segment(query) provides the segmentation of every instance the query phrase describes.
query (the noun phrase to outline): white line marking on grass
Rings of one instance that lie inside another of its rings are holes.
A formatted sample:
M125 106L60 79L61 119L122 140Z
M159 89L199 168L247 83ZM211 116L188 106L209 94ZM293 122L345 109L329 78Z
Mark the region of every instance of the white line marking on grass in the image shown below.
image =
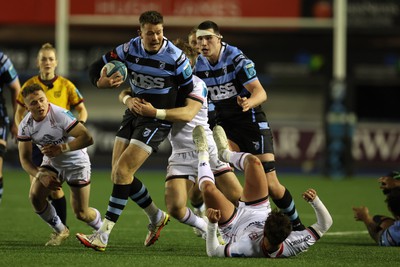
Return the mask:
M353 235L368 234L368 231L344 231L340 232L328 232L323 235L339 236Z

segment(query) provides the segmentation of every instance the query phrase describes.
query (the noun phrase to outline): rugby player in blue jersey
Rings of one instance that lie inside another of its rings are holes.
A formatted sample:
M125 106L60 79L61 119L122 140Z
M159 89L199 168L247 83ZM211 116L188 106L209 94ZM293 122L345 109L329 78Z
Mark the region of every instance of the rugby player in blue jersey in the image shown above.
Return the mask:
M10 90L11 102L13 109L13 114L14 118L17 106L16 98L20 90L20 83L18 75L11 61L6 54L0 51L0 117L0 203L1 203L3 192L3 159L6 153L7 141L8 134L10 130L13 138L17 136L17 125L11 122L7 114L7 110L3 96L4 88L8 88Z
M195 74L205 82L209 91L209 97L215 106L216 116L216 124L221 125L225 131L229 140L230 147L234 151L248 152L255 155L261 160L268 182L269 192L274 202L284 213L288 215L293 225L293 230L303 230L304 226L299 217L290 192L279 182L275 168L275 159L271 129L261 105L267 100L267 94L257 76L254 62L246 57L241 50L222 41L218 25L212 21L205 21L198 25L196 34L200 55L195 66Z
M112 175L113 187L103 225L98 231L91 235L77 234L79 241L85 245L99 251L104 251L107 245L109 235L128 201L129 197L143 209L149 218L148 234L143 245L150 246L156 242L160 234L161 229L169 222L169 215L157 207L152 200L144 184L134 176L136 172L153 151L157 151L159 145L168 135L172 126L171 122L165 120L166 114L165 109L170 109L184 104L187 95L193 90L192 71L189 61L183 52L163 36L163 17L158 11L145 11L139 18L140 25L139 36L130 40L124 44L118 46L91 65L89 72L92 83L99 88L112 88L120 86L123 82L118 72L107 78L106 69L100 74L102 67L111 60L118 60L124 63L128 70L128 79L132 92L123 99L123 104L129 104L135 97L151 103L158 111L155 119L138 115L127 109L123 118L114 143L112 163Z

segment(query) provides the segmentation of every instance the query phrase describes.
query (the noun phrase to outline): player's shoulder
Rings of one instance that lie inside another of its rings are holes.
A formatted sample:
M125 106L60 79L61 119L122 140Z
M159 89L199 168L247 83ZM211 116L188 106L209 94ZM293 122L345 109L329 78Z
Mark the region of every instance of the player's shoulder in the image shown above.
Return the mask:
M223 56L223 60L232 61L235 65L239 63L243 60L250 61L247 57L238 47L232 46L228 44L224 43L223 49L224 48Z
M179 61L183 59L184 61L186 58L186 57L182 50L175 46L171 41L166 38L164 38L164 43L162 49L161 47L161 52L164 57L169 58L174 61Z
M0 51L0 65L1 67L7 65L12 64L11 60L9 58L5 53Z
M223 48L224 52L224 54L231 56L235 56L239 54L243 54L243 53L238 47L234 46L231 45L226 43L222 43Z

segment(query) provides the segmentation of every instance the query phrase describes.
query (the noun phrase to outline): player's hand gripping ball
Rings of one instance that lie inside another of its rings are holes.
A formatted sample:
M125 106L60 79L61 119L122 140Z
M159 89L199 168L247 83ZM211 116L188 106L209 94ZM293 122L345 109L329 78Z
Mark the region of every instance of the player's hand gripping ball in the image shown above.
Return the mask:
M127 77L127 69L124 63L121 62L116 60L115 60L108 62L102 69L100 74L100 76L103 72L105 68L106 70L107 77L109 77L115 73L118 72L120 76L121 76L123 81L125 81Z

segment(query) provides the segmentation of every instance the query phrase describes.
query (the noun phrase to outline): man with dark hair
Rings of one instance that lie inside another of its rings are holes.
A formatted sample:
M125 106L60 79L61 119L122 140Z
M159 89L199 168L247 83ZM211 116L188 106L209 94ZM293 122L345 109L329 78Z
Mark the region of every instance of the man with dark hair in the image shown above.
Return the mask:
M367 207L363 206L359 207L353 207L354 217L356 221L363 221L372 239L380 246L400 246L400 187L392 187L387 193L386 197L386 201L388 209L392 214L393 218L385 216L379 215L371 216Z
M291 233L292 229L290 221L288 217L284 215L285 214L275 208L269 215L265 223L264 230L264 235L267 239L269 243L272 246L279 246L286 238Z
M68 79L57 74L56 69L58 65L57 52L55 47L49 43L44 43L37 53L36 63L39 70L38 75L36 75L27 80L22 86L22 90L27 86L34 84L40 85L45 93L50 103L57 105L68 110L74 110L77 114L78 119L81 123L85 123L88 118L88 113L85 105L83 96L75 85ZM67 226L67 203L64 191L61 189L51 192L49 196L50 203L54 206L62 222ZM17 99L17 106L15 120L17 127L26 113L26 108L22 94L18 94ZM32 151L33 162L38 166L42 165L43 155L35 144ZM30 176L30 181L32 181L34 177Z
M222 36L216 23L212 21L204 21L198 27L196 34L200 55L195 66L195 74L206 82L211 102L215 105L216 123L224 128L228 137L231 149L235 151L248 152L258 157L264 169L264 173L268 180L269 192L274 203L291 219L294 230L303 230L304 226L299 217L290 191L279 182L275 168L275 159L272 134L271 129L261 105L267 100L267 94L257 76L254 62L245 56L241 50L222 41Z
M378 180L380 184L380 190L381 188L384 194L388 194L391 190L392 189L396 187L400 187L400 172L396 171L392 171L387 174L379 178Z
M95 230L99 229L101 225L101 216L98 210L89 206L91 164L86 148L93 144L93 139L87 128L74 117L70 111L50 103L41 85L37 84L32 84L25 87L21 92L28 112L19 125L18 132L18 146L20 162L24 170L33 177L30 188L29 197L34 210L54 231L45 246L59 246L69 235L69 230L61 220L55 209L49 202L47 198L51 191L59 190L65 181L69 186L71 194L71 205L76 217L80 220L85 222ZM40 166L35 165L32 156L32 144L37 145L43 154L43 159Z
M215 185L215 180L209 164L209 157L207 140L204 129L198 125L193 132L193 139L197 147L199 160L198 169L199 177L198 181L207 209L206 213L209 220L207 231L206 243L208 256L225 257L287 257L294 256L306 250L316 242L332 225L332 219L329 213L312 188L303 193L303 198L314 208L317 218L317 222L301 231L293 231L290 219L280 211L274 211L270 218L271 209L269 199L269 188L260 159L249 153L235 152L228 149L228 140L222 127L217 125L213 130L213 134L218 150L220 160L231 163L236 169L244 171L245 180L243 191L237 207L232 204ZM227 245L219 245L216 234L218 228Z
M148 233L144 242L144 246L150 246L156 242L162 230L169 220L169 215L157 207L150 196L146 187L138 178L134 176L136 172L148 158L153 151L157 151L160 144L168 135L172 126L172 122L166 120L166 109L184 105L188 94L193 90L192 71L190 63L183 52L163 36L163 17L158 11L145 11L139 18L140 25L139 36L120 45L104 55L90 66L89 72L92 83L99 88L115 88L124 83L118 72L107 78L106 70L100 71L107 62L114 60L122 61L127 67L131 93L123 98L122 102L128 106L138 99L144 100L152 104L157 110L156 118L144 117L133 112L128 108L126 110L114 142L112 164L112 174L113 188L102 227L92 235L77 234L76 236L85 246L100 251L104 251L107 245L109 236L114 226L130 198L138 204L144 211L149 219Z

